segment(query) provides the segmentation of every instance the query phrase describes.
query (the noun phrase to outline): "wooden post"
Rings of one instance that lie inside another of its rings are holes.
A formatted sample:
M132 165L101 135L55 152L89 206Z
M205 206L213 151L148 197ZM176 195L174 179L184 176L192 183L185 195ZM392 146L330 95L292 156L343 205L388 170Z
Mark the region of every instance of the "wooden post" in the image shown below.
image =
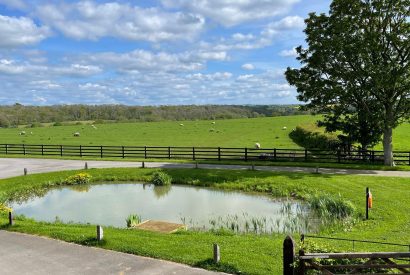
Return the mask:
M41 154L44 155L44 145L41 145Z
M409 167L410 165L410 151L409 153ZM6 146L6 155L7 153L7 144Z
M171 159L171 147L168 147L168 159Z
M126 147L122 146L122 157L124 160L125 156L125 148Z
M221 149L222 148L218 147L218 161L221 161ZM409 164L410 162L410 154L409 156Z
M277 158L277 150L275 147L274 152L274 159L276 162Z
M371 152L371 162L374 163L375 161L375 152L373 149Z
M195 151L195 147L193 147L192 150L192 156L193 160L196 160Z
M80 145L79 148L80 157L82 157L82 145Z
M145 162L143 160L141 168L145 168Z
M306 266L305 261L301 260L299 262L299 269L297 273L298 275L301 274L299 275L304 275L306 271ZM299 250L299 256L305 256L305 253L303 249Z
M244 155L245 161L248 161L248 148L243 149L245 150L245 154Z
M366 189L366 211L365 216L366 214L366 220L368 220L369 216L369 202L368 204L369 198L369 194L370 190L368 186Z
M23 169L24 173L24 177L25 176L29 173L28 172L27 168L25 168Z
M103 158L103 146L100 146L100 157Z
M305 161L309 160L308 159L308 151L309 150L305 149Z
M85 164L84 169L87 170L88 170L88 163L86 161Z
M8 153L8 144L6 144L5 147L5 152L7 156ZM409 162L410 160L410 154L409 156Z
M213 257L214 263L219 263L220 261L220 249L219 245L215 243L213 246Z
M283 244L283 274L286 275L294 275L295 252L295 243L291 236L287 236L284 241Z
M26 151L25 144L21 145L23 146L23 154L26 155Z
M97 226L97 241L101 241L103 238L103 230L102 226L98 225Z
M11 211L10 210L8 215L9 221L9 226L12 226L13 224L13 215Z
M147 159L147 146L144 146L144 158Z
M64 146L60 145L60 155L62 158L63 154L63 147Z

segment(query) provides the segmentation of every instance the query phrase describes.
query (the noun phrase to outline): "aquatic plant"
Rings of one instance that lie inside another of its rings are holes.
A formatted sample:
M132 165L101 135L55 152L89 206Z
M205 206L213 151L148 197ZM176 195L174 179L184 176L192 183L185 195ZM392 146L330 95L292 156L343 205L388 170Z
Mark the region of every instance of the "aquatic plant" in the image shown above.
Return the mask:
M170 185L172 181L172 177L164 172L162 171L156 171L152 176L151 182L156 186L159 186Z
M140 216L136 214L130 214L126 219L126 223L128 228L137 226L137 225L141 223L142 219L141 216Z
M322 218L339 219L337 220L344 219L350 217L354 214L355 210L354 206L351 202L344 199L340 194L337 196L333 196L325 194L315 195L309 197L308 200L311 209L314 210L317 215Z

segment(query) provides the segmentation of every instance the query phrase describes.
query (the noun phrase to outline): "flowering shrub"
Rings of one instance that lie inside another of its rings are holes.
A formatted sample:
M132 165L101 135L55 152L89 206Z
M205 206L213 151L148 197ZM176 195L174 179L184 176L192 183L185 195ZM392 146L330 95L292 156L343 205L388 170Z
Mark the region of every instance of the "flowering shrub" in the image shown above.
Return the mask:
M155 172L152 177L151 181L154 185L159 186L170 185L172 181L172 177L165 173L161 171L157 172Z
M65 179L64 183L68 185L86 184L89 183L92 176L87 173L80 173L75 175L69 176L69 177Z

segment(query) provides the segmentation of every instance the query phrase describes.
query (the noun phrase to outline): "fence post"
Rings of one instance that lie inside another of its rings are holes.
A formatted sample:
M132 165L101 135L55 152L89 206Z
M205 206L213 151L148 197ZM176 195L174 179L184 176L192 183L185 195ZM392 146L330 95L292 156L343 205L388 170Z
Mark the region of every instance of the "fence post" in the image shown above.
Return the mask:
M26 151L25 144L21 145L23 146L23 154L26 155Z
M5 152L7 156L8 153L8 144L6 144L5 147ZM410 154L409 156L409 162L410 160Z
M222 148L218 147L218 161L221 161L221 149ZM410 162L410 152L409 154L409 164Z
M80 157L82 157L82 145L80 145L79 148L80 153Z
M340 149L337 151L337 155L338 163L341 163L341 150Z
M366 220L368 220L369 216L369 194L370 190L368 186L366 189L366 215L365 213L366 217Z
M13 215L11 211L9 211L8 216L9 222L9 226L12 226L13 224Z
M24 175L25 177L28 173L28 172L27 168L25 168L23 169Z
M277 150L278 149L274 148L274 159L276 162L277 158Z
M100 146L100 157L103 158L103 146Z
M248 148L245 148L245 161L248 161Z
M300 259L300 256L304 256L305 254L304 250L302 249L300 250L299 251L299 269L297 274L304 275L306 270L306 265L304 260Z
M371 152L371 162L374 163L375 161L375 152L373 149Z
M101 241L103 238L103 230L102 226L98 225L97 226L97 241Z
M144 146L144 158L147 159L147 146Z
M410 165L410 151L409 153L409 167ZM6 153L7 155L7 151L6 149ZM7 150L7 147L6 148Z
M308 151L309 150L305 149L305 161L309 160L308 159Z
M122 147L122 157L124 160L125 156L125 149L123 145Z
M195 147L193 147L192 150L192 154L193 160L196 160L195 151Z
M220 249L219 245L215 243L213 246L213 257L214 263L219 263L220 261Z
M287 236L284 241L283 244L283 274L286 275L294 275L295 252L295 243L291 236Z
M63 154L63 147L64 146L60 145L60 155L62 158Z
M171 148L169 145L168 150L168 159L171 159Z
M42 143L41 148L41 154L44 155L44 145Z

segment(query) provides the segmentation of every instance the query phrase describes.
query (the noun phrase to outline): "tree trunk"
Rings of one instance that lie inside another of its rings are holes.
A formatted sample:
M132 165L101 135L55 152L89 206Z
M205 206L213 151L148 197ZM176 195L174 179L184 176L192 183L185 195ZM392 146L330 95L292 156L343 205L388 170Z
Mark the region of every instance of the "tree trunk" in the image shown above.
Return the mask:
M392 127L386 126L385 125L383 140L384 160L384 164L387 166L395 166L393 156L393 145L392 143L393 131Z

